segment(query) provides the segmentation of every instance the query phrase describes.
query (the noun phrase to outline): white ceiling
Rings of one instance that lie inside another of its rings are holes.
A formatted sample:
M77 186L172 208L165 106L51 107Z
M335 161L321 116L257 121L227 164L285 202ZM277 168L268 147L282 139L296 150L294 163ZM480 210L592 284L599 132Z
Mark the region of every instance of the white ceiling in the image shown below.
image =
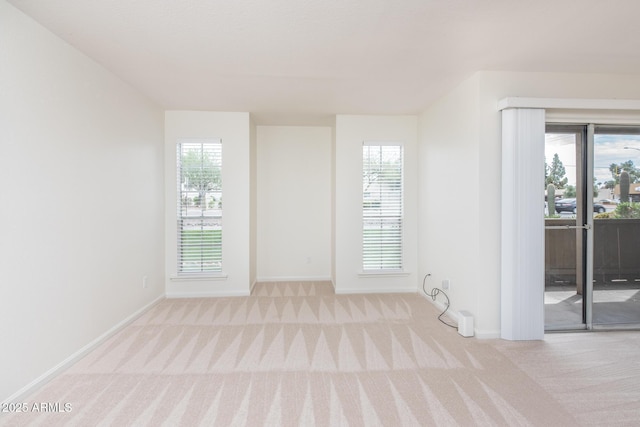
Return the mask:
M300 121L340 114L411 114L424 110L429 104L478 70L632 73L640 75L640 0L631 0L7 0L27 14L167 109L185 109L253 112L258 122Z

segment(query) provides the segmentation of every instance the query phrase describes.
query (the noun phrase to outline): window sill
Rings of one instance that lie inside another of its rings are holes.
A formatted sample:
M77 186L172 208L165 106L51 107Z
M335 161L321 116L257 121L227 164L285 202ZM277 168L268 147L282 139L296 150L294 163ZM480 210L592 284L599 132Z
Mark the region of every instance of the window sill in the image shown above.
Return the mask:
M382 271L374 270L367 270L359 272L357 276L366 278L369 277L408 277L411 273L406 272L402 270L392 270L388 271L380 270Z
M170 276L170 280L173 281L187 282L196 281L202 281L223 280L227 280L228 275L224 273L213 274L209 273L202 274L196 273L192 273L194 274L190 274L174 275Z

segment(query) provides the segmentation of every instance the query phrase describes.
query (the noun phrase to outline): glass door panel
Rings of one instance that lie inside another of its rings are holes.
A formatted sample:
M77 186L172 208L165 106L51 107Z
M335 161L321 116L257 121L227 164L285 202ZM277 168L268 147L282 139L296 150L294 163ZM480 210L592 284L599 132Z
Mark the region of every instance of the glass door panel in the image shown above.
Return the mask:
M594 223L593 275L593 325L640 325L640 168L640 127L614 127L596 126L594 138L594 183L599 195L594 200L594 211L599 209L601 213L595 214Z
M587 219L585 211L583 177L586 142L586 127L579 126L548 125L545 137L545 314L545 329L550 330L582 329L586 328L585 294L585 280L586 229Z

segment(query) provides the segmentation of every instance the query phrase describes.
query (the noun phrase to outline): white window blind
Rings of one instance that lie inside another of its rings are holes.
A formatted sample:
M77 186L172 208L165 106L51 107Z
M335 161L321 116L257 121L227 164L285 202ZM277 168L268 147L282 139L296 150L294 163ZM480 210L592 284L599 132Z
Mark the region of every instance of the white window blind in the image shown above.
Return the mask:
M218 139L181 139L177 143L178 199L177 249L178 255L178 274L222 272L222 177L221 173L222 159L222 142Z
M364 142L363 148L363 271L385 271L402 270L403 264L403 150L401 145L374 144Z

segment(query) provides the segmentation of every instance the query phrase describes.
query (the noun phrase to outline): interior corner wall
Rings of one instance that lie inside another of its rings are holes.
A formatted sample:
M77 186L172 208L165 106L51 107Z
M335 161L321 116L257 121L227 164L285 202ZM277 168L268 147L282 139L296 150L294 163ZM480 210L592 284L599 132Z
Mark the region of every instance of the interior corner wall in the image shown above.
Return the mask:
M249 282L252 289L256 282L257 276L257 178L257 128L252 119L250 125L250 206L250 246L249 250L250 254L250 262Z
M4 1L0 0L0 163L0 193L3 199L0 214L0 335L3 341L0 356L0 401L17 398L65 367L122 324L164 295L163 248L163 115L159 107L137 93L112 74ZM147 287L142 288L145 275Z
M370 116L338 115L336 119L335 136L335 237L334 253L335 259L335 288L337 293L392 292L415 292L418 288L417 236L418 232L417 220L418 206L417 136L418 128L417 116ZM362 145L364 141L401 142L404 147L404 230L403 240L404 275L376 275L362 274Z
M251 121L249 113L238 112L182 111L165 111L165 118L165 242L166 296L171 297L186 297L240 295L250 294L251 278ZM206 276L200 277L178 276L177 268L177 188L176 143L179 138L220 138L222 141L223 223L222 264L223 276L219 277Z
M331 280L331 212L332 206L331 167L332 131L331 127L309 126L257 126L257 191L258 195L257 232L257 281Z
M335 227L336 217L336 200L335 196L336 192L336 145L335 116L333 119L333 125L331 128L331 282L335 287L336 277L336 259L335 255L336 251L336 231Z

